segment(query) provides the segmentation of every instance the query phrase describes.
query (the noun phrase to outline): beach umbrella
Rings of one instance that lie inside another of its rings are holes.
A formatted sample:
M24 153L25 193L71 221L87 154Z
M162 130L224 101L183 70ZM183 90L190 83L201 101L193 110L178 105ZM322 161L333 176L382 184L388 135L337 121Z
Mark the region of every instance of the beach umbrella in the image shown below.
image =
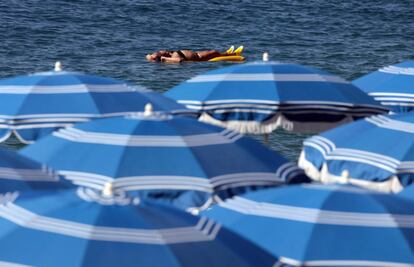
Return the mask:
M179 113L185 111L184 107L159 94L141 87L131 86L122 81L76 72L62 71L58 61L54 71L39 73L0 80L0 136L0 141L7 139L13 132L22 143L30 143L46 135L59 128L66 127L78 122L88 121L90 119L123 115L137 111L143 111L146 103L152 103L155 110L161 110Z
M186 207L209 205L212 197L219 198L230 196L258 187L305 181L308 179L298 167L256 141L229 130L199 122L194 119L153 112L152 113L149 105L147 111L126 117L109 118L76 125L70 128L62 129L21 150L22 154L52 167L68 179L79 185L102 189L105 183L112 182L116 188L128 191L145 192L156 198L171 199L179 206Z
M300 186L289 186L263 190L236 197L214 206L201 214L224 225L275 255L280 256L281 264L276 266L283 266L282 263L294 266L365 266L404 267L413 266L414 260L414 207L413 202L393 195L364 189L348 185L328 185L309 184Z
M4 148L0 148L0 193L11 192L17 190L24 190L60 188L69 187L70 184L61 180L60 177L49 168L44 165L27 158L11 150Z
M189 108L199 112L201 121L219 125L235 130L242 133L267 134L279 127L292 131L306 133L313 133L328 129L340 124L364 117L387 112L386 108L382 106L372 98L353 85L341 78L316 68L293 64L263 61L243 64L238 64L204 73L182 83L168 91L164 94Z
M267 266L271 267L276 261L275 257L209 219L198 217L171 207L147 203L118 192L114 192L109 185L102 193L86 188L70 189L58 192L54 191L29 192L1 195L2 199L0 206L0 262L2 266L147 266L184 266Z
M378 69L378 70L361 77L353 81L352 83L373 97L394 112L400 113L401 112L408 112L414 110L414 61L408 61L385 67Z
M384 116L384 115L375 116L336 128L305 140L299 160L299 166L305 170L309 177L324 182L336 182L351 183L378 190L397 192L406 186L414 182L414 115L409 113Z

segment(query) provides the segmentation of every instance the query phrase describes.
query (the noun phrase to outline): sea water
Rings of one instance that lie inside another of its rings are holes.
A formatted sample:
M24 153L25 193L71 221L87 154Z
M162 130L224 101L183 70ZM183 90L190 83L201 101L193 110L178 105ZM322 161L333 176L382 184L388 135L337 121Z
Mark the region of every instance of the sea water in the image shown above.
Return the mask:
M414 1L369 0L365 1L309 0L305 1L273 0L242 0L226 1L222 0L176 1L169 0L151 1L115 0L85 1L77 0L6 0L0 2L0 78L52 69L55 61L62 61L63 68L117 78L145 86L156 91L163 92L183 81L203 72L232 64L224 62L208 63L158 64L145 61L145 54L162 49L215 49L225 51L230 45L244 45L247 61L260 60L263 52L269 52L271 60L296 63L318 67L351 80L383 66L414 58ZM292 160L296 160L305 135L292 134L279 130L270 136L269 146ZM12 140L6 144L15 148L20 146Z

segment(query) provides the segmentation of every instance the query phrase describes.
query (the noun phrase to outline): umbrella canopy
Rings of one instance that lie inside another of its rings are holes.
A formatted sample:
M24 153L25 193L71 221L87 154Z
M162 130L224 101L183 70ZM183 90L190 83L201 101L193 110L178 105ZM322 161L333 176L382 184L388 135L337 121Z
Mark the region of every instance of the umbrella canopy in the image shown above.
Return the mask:
M179 113L186 111L184 107L159 94L140 87L129 86L125 82L112 79L75 72L61 71L58 63L55 71L40 73L0 80L0 98L1 102L0 109L0 141L6 139L14 132L18 139L24 143L29 143L50 133L56 129L69 126L77 122L81 122L96 118L124 115L136 111L143 111L145 104L152 103L155 110L161 110Z
M272 266L278 260L268 253L209 219L197 217L171 207L139 202L119 192L114 192L109 189L102 193L82 188L58 192L47 191L16 194L2 199L0 206L0 264L7 266L28 266L144 266L159 267L194 266Z
M165 95L186 106L201 113L200 120L219 125L244 133L269 133L278 127L297 132L319 132L349 121L363 117L387 112L387 109L359 89L343 79L318 69L299 65L264 61L260 62L241 64L211 71L193 78L167 91Z
M378 70L361 77L353 81L352 83L373 97L394 112L408 112L414 110L414 61L408 61L385 67L378 69Z
M407 198L413 200L414 200L414 185L409 185L411 186L408 186L402 190L402 191L398 193L398 196Z
M376 116L336 128L305 140L300 158L299 164L311 178L325 182L337 182L352 183L373 189L398 192L405 186L414 182L414 114L407 113L403 114L384 116Z
M223 197L242 192L247 188L278 185L279 184L306 180L302 170L282 157L255 141L232 131L199 122L194 119L149 112L132 115L128 117L109 118L76 125L72 128L62 129L43 139L21 150L22 154L52 167L67 178L79 185L102 189L105 183L112 182L116 188L128 191L151 191L153 196L165 195L160 199L172 199L184 207L208 204L212 195Z
M295 266L365 266L404 267L413 266L414 258L414 207L413 202L390 194L381 193L347 185L315 185L310 184L299 186L289 186L264 190L229 199L202 214L213 219L243 236L272 253L280 256L281 262Z
M68 182L66 185L59 183L61 181L58 175L44 165L36 162L23 156L18 154L15 152L4 148L0 148L0 193L4 193L19 190L46 189L57 188L69 186Z

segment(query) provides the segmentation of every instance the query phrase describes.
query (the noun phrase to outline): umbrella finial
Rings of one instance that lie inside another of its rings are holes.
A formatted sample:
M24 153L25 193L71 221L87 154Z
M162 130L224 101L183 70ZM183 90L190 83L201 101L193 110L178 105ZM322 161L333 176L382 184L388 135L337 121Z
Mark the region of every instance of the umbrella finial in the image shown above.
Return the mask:
M102 192L102 195L106 197L111 197L113 194L113 187L112 182L109 182L105 184Z
M153 112L153 107L151 103L147 103L145 106L144 116L151 116Z
M348 180L349 176L349 171L346 169L344 169L341 174L341 176L346 182Z
M54 72L55 71L57 72L62 71L62 66L60 61L56 61L55 64Z
M269 56L268 52L264 52L263 55L262 59L264 59L262 60L266 62L269 61Z

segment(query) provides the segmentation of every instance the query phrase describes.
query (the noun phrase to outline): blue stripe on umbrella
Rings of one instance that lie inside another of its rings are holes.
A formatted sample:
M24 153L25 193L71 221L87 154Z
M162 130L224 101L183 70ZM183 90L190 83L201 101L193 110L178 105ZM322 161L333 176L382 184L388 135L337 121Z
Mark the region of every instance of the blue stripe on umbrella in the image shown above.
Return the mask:
M336 128L305 140L303 150L299 160L299 164L311 178L327 182L348 182L378 190L399 192L405 186L414 182L414 155L413 150L414 134L414 116L408 113L398 115L382 116L376 116Z
M213 195L221 197L228 197L257 187L270 186L307 180L302 171L294 164L255 141L232 131L199 122L193 119L153 113L150 117L139 113L133 116L96 120L59 131L22 150L22 154L49 165L76 183L95 188L102 189L106 182L113 181L115 187L131 191L142 191L155 196L154 190L164 197L173 199L177 205L186 207L201 206Z
M344 185L303 185L263 190L230 199L213 207L202 214L224 225L275 255L280 256L282 262L297 266L411 266L414 261L414 208L412 202L396 196Z
M385 67L361 77L353 81L353 84L360 88L385 106L389 107L393 112L408 112L413 110L414 104L414 61L407 61L398 64Z
M306 132L313 132L330 128L340 123L367 116L387 112L387 109L350 83L336 76L317 69L294 64L271 63L259 63L241 64L208 72L193 78L169 90L165 95L188 107L201 113L200 119L234 129L241 132L262 133L269 133L281 125L284 129Z

